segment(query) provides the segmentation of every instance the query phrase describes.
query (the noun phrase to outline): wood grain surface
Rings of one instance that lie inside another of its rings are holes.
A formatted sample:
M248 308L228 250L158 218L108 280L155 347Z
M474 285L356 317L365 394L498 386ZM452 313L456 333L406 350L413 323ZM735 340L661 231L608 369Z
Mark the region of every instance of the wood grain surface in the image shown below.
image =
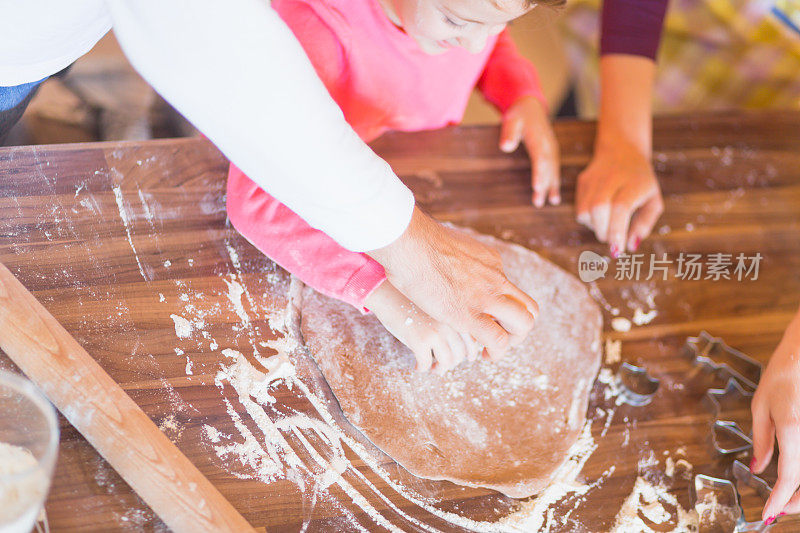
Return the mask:
M494 522L516 508L517 502L488 491L414 479L386 458L376 455L390 482L346 445L348 467L341 477L367 504L358 505L340 482L320 493L290 478L258 479L258 469L219 449L206 427L239 437L235 419L263 439L237 392L217 378L227 361L224 349L269 355L280 337L269 320L287 306L288 277L234 231L226 221L224 197L227 161L207 140L182 140L9 148L0 149L0 259L255 528L270 531L349 531L354 530L461 531L473 529L442 518L440 510L483 522ZM596 448L580 477L593 487L581 497L567 497L553 506L555 531L607 531L648 458L663 472L666 457L685 457L696 472L723 476L730 461L715 455L709 439L710 415L700 402L707 387L725 384L680 354L686 337L706 330L761 361L766 361L800 302L800 114L784 112L661 118L655 122L654 161L665 194L666 212L640 252L676 258L679 253L762 254L758 280L675 280L673 267L667 280L614 280L613 272L598 282L609 339L622 339L622 359L645 366L662 384L650 406L613 408L597 384L589 408ZM426 133L385 135L373 145L414 191L421 205L438 218L493 234L531 248L571 272L577 272L577 258L584 249L606 254L606 248L573 220L575 178L590 160L595 124L563 121L555 127L562 149L562 206L531 208L530 165L523 151L507 155L497 150L496 128L458 128ZM167 528L63 417L60 455L46 509L52 531L163 531ZM280 385L269 391L277 400L261 411L275 421L291 412L321 418L301 390ZM609 327L612 309L631 319L636 308L658 310L654 321L622 334ZM683 507L689 507L688 476L680 469L675 476L660 476ZM285 439L305 462L301 431ZM760 501L752 496L744 500L748 518L758 516ZM190 332L181 336L172 315L191 319ZM773 531L797 531L800 524L784 518ZM244 288L241 308L230 298L233 283ZM0 368L17 369L3 353ZM429 503L417 504L407 494L416 494ZM324 445L312 444L324 458ZM746 420L746 409L733 414Z
M13 275L6 267L0 264L0 348L47 396L60 412L147 503L170 528L177 532L191 533L244 532L252 531L248 523L176 447L140 408Z

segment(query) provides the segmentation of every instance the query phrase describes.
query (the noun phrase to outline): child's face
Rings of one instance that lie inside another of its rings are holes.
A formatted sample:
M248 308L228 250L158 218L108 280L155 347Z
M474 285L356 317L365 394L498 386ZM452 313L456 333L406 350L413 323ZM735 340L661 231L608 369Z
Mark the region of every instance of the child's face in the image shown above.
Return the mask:
M478 53L484 49L488 38L501 32L508 22L524 14L532 8L531 3L525 0L380 0L394 23L400 25L420 46L425 53L434 54L441 53L452 47L460 46L472 53Z

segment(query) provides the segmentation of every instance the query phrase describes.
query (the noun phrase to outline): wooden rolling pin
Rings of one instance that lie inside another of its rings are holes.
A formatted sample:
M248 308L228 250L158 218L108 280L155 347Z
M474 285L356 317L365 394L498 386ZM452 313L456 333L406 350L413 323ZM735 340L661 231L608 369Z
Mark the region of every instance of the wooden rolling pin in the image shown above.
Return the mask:
M0 347L47 396L51 401L166 524L177 533L218 532L224 531L253 532L253 528L158 428L140 408L15 277L6 267L0 264Z

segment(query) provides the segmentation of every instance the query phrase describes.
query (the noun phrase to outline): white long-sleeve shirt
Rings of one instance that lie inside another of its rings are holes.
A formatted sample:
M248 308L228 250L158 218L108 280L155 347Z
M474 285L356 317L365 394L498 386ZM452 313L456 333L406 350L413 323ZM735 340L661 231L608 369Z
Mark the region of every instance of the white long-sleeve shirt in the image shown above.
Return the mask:
M66 67L90 49L113 26L117 38L133 66L168 101L208 137L249 177L311 224L354 252L381 248L398 238L409 224L414 204L413 195L394 174L388 164L375 155L352 130L318 77L296 38L264 0L0 0L0 86L11 86L42 79Z

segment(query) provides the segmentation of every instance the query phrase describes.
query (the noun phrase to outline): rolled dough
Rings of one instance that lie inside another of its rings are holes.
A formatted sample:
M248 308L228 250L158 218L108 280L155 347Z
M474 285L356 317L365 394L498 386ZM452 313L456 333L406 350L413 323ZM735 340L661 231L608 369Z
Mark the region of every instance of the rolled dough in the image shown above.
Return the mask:
M427 479L446 480L467 486L492 488L516 499L533 495L548 485L555 470L566 460L568 450L581 432L585 419L589 392L600 365L602 316L583 284L573 276L525 248L482 235L478 239L499 249L509 279L535 298L541 311L533 332L499 362L483 361L466 362L442 376L414 371L414 355L387 332L373 315L363 315L352 307L305 288L300 309L302 334L312 355L329 384L348 420L378 447L413 474Z

